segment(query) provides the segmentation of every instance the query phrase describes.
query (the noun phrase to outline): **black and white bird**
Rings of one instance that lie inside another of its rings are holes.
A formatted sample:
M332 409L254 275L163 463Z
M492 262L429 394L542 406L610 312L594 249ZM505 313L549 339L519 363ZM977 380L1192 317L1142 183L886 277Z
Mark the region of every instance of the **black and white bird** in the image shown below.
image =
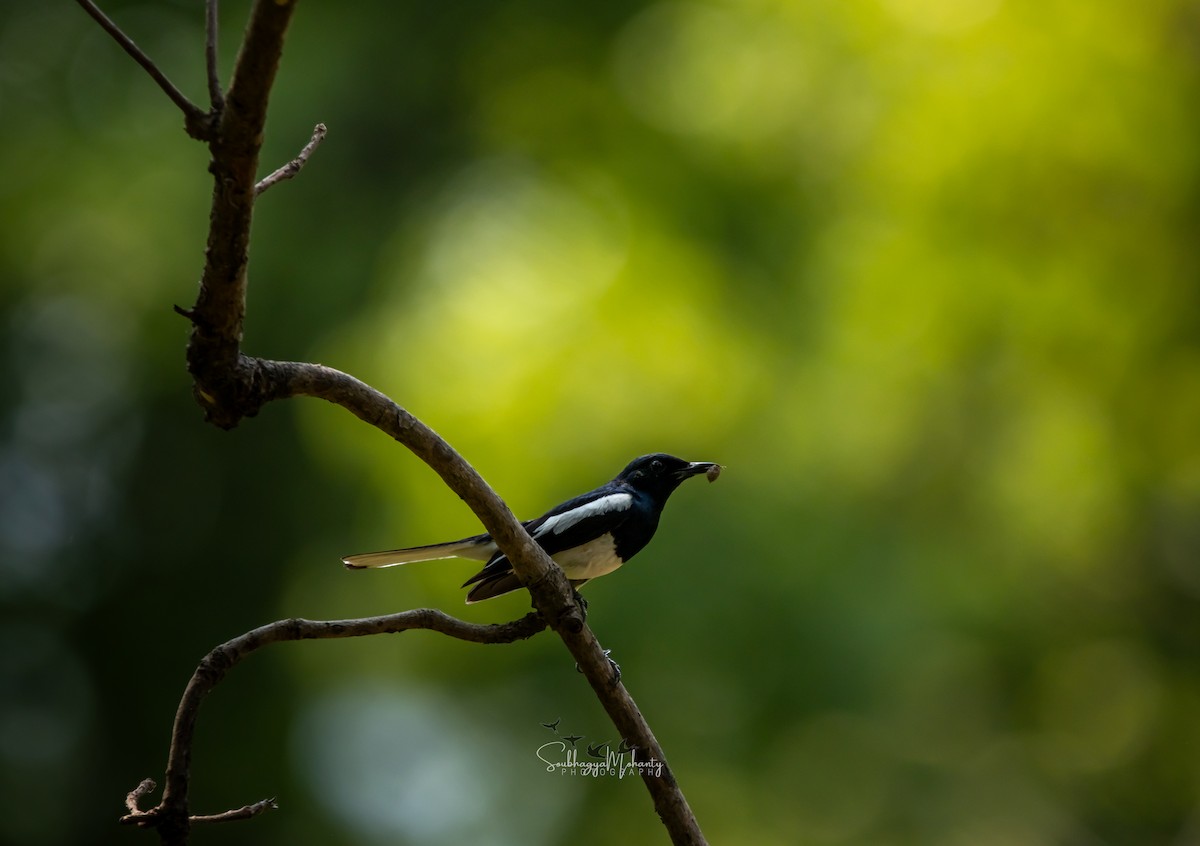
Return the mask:
M596 489L562 503L536 519L523 523L530 535L562 569L574 588L615 570L644 548L655 534L665 502L684 480L705 473L712 482L722 469L712 462L690 462L661 452L634 459L616 478ZM342 560L349 569L388 567L413 562L457 557L487 562L482 570L464 583L463 587L474 585L465 599L470 604L514 591L522 586L510 563L489 534L481 534L450 542L409 548L347 556Z

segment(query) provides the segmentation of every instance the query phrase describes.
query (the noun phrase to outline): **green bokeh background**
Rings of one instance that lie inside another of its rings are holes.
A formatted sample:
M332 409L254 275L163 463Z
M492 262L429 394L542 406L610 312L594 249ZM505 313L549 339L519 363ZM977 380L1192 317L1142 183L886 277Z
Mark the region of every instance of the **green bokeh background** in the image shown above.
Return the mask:
M289 160L322 120L330 135L301 177L264 195L256 214L245 350L336 365L385 391L455 444L523 518L609 478L633 455L659 449L728 466L717 485L692 482L674 495L656 542L627 568L588 587L594 631L614 651L712 843L955 846L1200 843L1200 109L1200 7L1189 0L1112 3L1006 0L317 3L297 11L272 104L263 168ZM515 618L528 608L521 594L464 609L465 562L348 574L339 555L477 532L475 518L416 458L338 408L307 399L272 405L231 433L203 425L183 364L186 325L170 308L193 301L208 220L207 150L184 136L176 110L74 3L7 0L0 16L0 672L0 841L25 844L150 843L152 836L116 826L125 791L162 771L175 704L198 659L215 644L275 618L362 616L432 605L480 622ZM282 809L258 820L194 832L195 844L640 844L666 841L639 780L550 775L534 755L552 721L592 742L617 739L559 641L547 634L515 646L482 647L417 632L402 636L273 646L234 670L201 711L191 795L195 812L215 812L274 795ZM200 2L110 2L105 7L194 99L204 97ZM223 69L231 67L247 3L223 7Z

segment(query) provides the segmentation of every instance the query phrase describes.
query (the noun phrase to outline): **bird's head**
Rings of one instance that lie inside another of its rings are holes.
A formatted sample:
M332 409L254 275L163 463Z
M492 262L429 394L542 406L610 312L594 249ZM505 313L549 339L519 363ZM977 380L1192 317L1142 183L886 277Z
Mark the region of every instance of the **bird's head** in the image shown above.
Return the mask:
M656 453L635 458L615 479L624 482L635 488L659 497L663 501L684 481L690 477L707 473L717 465L711 462L692 462L664 453Z

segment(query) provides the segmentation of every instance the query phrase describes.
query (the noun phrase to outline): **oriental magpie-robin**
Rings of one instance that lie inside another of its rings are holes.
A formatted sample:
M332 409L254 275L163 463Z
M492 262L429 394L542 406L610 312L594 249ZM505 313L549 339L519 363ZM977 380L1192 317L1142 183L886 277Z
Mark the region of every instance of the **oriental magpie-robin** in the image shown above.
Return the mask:
M615 570L646 546L654 535L667 499L685 479L702 474L715 481L721 467L711 462L689 462L668 454L658 453L636 458L613 480L592 491L566 501L540 517L523 524L532 537L562 569L574 588ZM484 568L462 586L474 585L467 595L467 603L479 602L516 590L522 586L510 563L489 534L481 534L450 542L402 549L347 556L342 562L350 569L388 567L406 563L454 557L486 561Z

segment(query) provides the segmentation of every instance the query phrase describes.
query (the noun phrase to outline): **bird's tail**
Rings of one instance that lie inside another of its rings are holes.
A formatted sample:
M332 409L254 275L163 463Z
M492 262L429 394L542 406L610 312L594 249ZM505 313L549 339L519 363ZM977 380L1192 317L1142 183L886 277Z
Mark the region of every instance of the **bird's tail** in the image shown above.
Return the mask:
M482 535L446 543L352 555L343 558L344 565L349 569L380 568L415 562L455 557L485 561L489 559L497 548L490 536Z

